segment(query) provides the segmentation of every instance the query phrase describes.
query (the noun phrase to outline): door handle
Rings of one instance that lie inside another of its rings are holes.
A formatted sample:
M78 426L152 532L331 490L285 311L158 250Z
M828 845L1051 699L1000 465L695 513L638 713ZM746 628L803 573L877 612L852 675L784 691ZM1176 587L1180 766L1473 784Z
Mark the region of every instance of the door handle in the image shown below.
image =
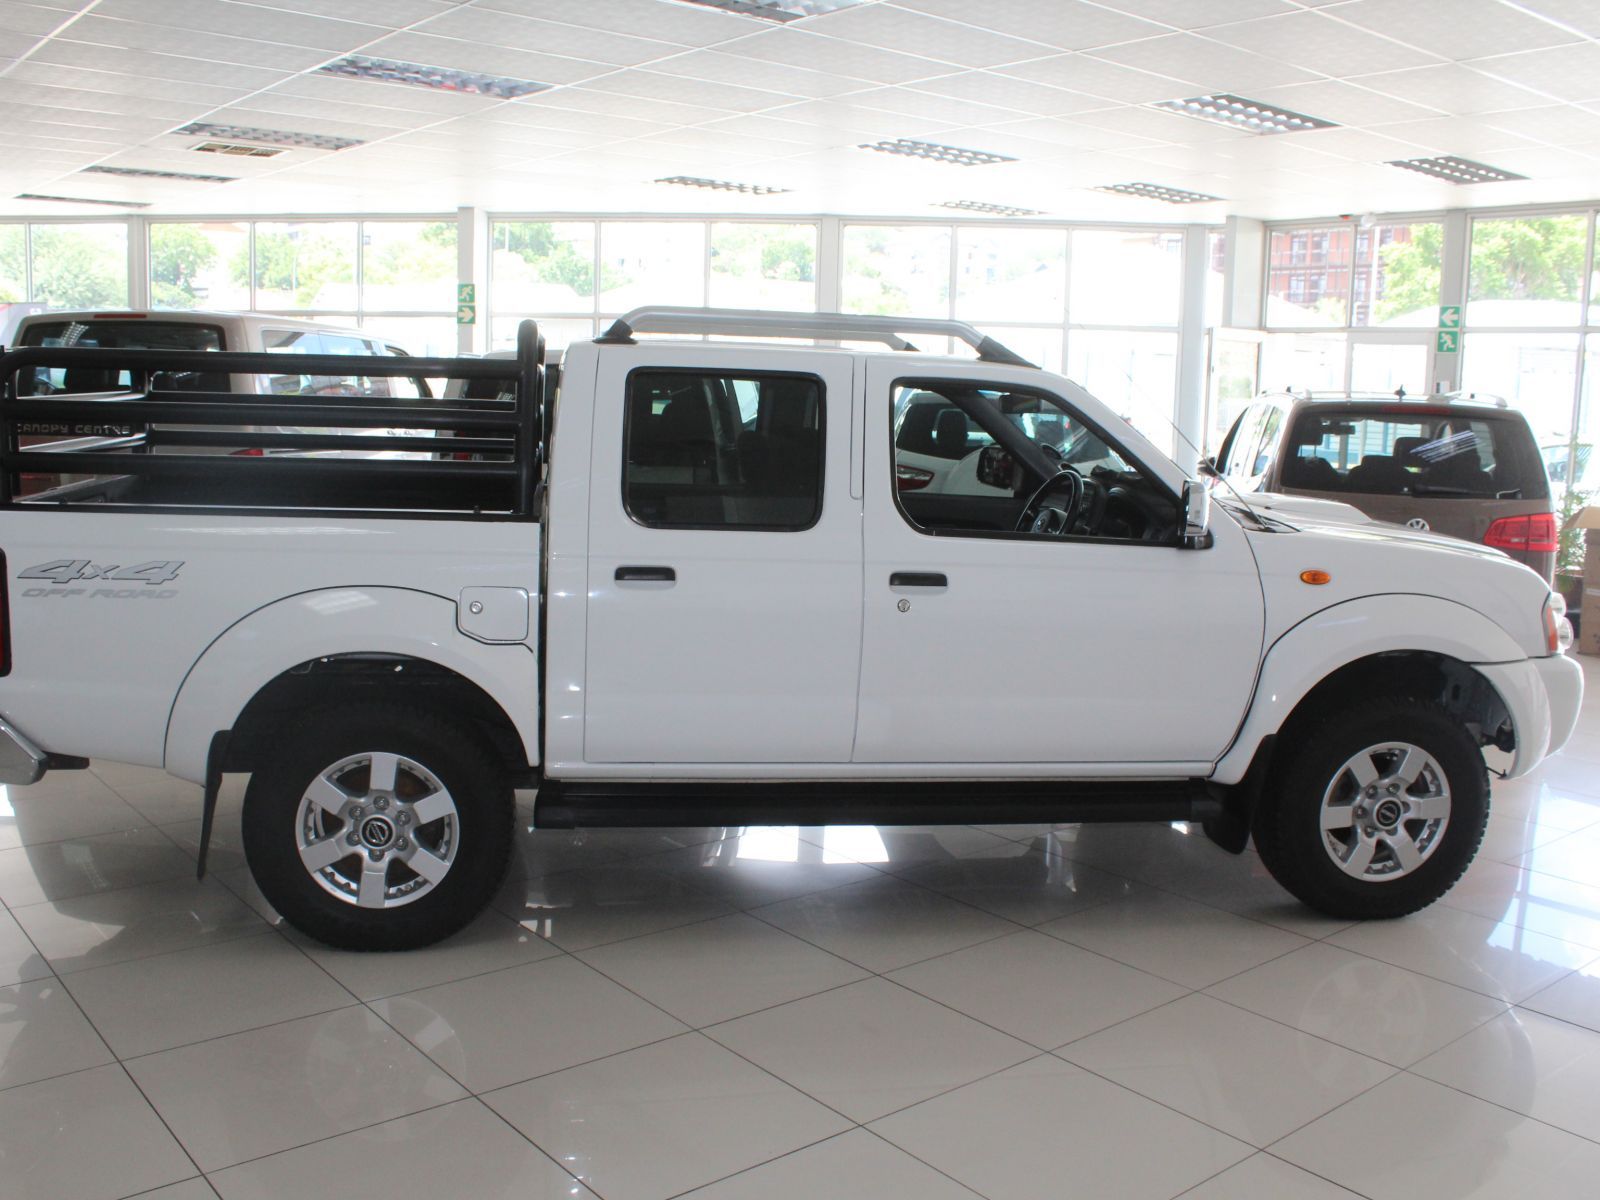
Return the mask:
M889 578L890 587L944 588L948 586L946 574L933 572L893 572Z
M616 568L614 575L615 581L646 582L674 582L676 577L674 568L667 566L642 566L624 565Z

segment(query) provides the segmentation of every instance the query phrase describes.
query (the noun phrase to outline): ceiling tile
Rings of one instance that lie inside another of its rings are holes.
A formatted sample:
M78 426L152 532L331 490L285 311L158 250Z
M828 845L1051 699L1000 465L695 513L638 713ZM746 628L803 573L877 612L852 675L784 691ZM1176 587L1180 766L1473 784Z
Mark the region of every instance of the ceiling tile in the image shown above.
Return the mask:
M915 48L916 53L927 58L970 67L984 67L1028 60L1054 53L1056 48L908 10L883 3L840 10L807 22L808 31L831 38L888 49Z
M60 10L24 3L17 3L5 0L0 5L0 32L12 34L27 34L40 36L49 35L71 15Z
M1313 116L1342 125L1374 125L1412 119L1427 119L1438 115L1434 109L1336 80L1317 82L1262 90L1251 97L1295 112Z
M610 72L616 68L600 63L495 46L486 46L462 39L437 37L420 32L402 32L381 39L362 51L368 56L552 84L577 82Z
M1487 123L1492 118L1439 118L1425 121L1405 122L1382 126L1383 134L1428 148L1435 153L1475 157L1503 150L1526 147L1534 143L1534 139L1515 132L1497 128Z
M307 13L291 13L232 0L100 0L93 10L94 17L138 22L191 32L213 33L299 47L310 47L337 53L346 52L388 31L384 27Z
M789 95L808 98L827 98L861 90L871 86L869 81L826 72L748 58L718 50L697 50L680 54L653 65L652 69L661 73L741 86L774 90Z
M619 30L584 28L575 25L476 7L459 7L426 23L426 34L456 38L479 44L488 44L616 65L633 66L683 52L680 44L633 36Z
M1157 145L1155 141L1133 135L1124 130L1092 126L1074 120L1030 118L1005 124L986 127L986 133L1007 134L1049 144L1063 151L1122 149Z
M1359 81L1360 87L1396 97L1448 113L1462 116L1546 105L1547 101L1533 92L1488 76L1475 69L1455 64L1444 64L1363 76Z
M1189 81L1201 92L1227 92L1248 96L1263 88L1311 81L1319 77L1314 73L1270 58L1205 40L1197 35L1181 33L1094 51L1093 57L1114 63Z
M800 98L773 92L640 70L631 70L608 75L591 81L587 86L592 89L636 97L643 101L668 101L730 112L754 112L791 103Z
M810 69L825 67L832 73L880 83L903 83L951 72L950 66L896 51L824 37L791 27L770 28L719 47L725 53Z
M1180 79L1122 66L1083 54L1066 54L1025 64L999 69L1002 74L1122 103L1147 103L1189 95L1192 84Z
M481 112L490 101L483 96L417 87L392 86L376 87L371 81L314 73L289 78L274 86L270 91L324 103L334 103L365 107L377 107L397 113L429 114L442 117Z
M560 0L478 0L474 7L540 18L590 29L625 32L635 36L665 41L680 45L701 47L736 38L768 24L764 21L681 4L662 3L657 0Z
M1052 49L1081 50L1170 33L1170 27L1082 0L1010 0L1006 3L975 3L971 0L895 0L896 6L1047 45Z
M1017 111L931 93L920 89L888 87L851 95L845 102L853 106L943 123L979 126L997 122L1014 120L1020 115Z
M1588 37L1600 39L1600 7L1591 0L1517 0L1520 7L1567 26Z
M959 100L1041 116L1060 116L1107 107L1113 102L989 71L968 71L910 85L913 91L929 92Z
M275 84L286 78L284 74L226 62L186 58L142 51L118 51L111 47L54 40L49 41L11 73L14 79L30 68L50 67L85 70L101 80L114 79L128 81L133 87L151 85L198 102L208 98L205 88L225 90L231 98ZM73 84L75 77L63 71L49 71L41 82ZM110 85L92 90L122 90ZM185 92L185 87L202 90Z
M701 124L725 115L723 111L714 108L663 101L644 102L634 97L580 87L568 87L524 98L518 102L529 107L573 110L595 114L658 120L685 125Z
M463 0L337 0L337 10L340 18L390 29L399 29L452 10ZM274 10L322 15L329 11L329 0L264 0L264 6Z
M1510 45L1525 49L1556 45L1578 40L1578 35L1495 0L1354 0L1330 10L1330 15L1448 59L1465 60L1501 52Z
M1565 142L1576 142L1600 139L1600 114L1570 105L1520 110L1512 112L1486 115L1479 119L1483 124L1543 142L1559 145Z
M1295 5L1287 0L1096 0L1105 7L1135 14L1150 21L1163 23L1178 29L1192 30L1259 17L1295 11Z
M1472 65L1475 70L1560 100L1571 101L1587 101L1600 98L1600 43L1582 42L1563 46L1475 60Z
M1384 38L1365 29L1339 22L1320 12L1306 11L1206 29L1204 37L1330 76L1338 77L1413 66L1432 58L1414 48Z
M170 27L134 21L111 20L91 13L68 26L54 41L61 43L84 43L121 51L129 48L170 55L181 50L181 57L191 60L233 64L243 67L264 68L284 72L296 72L317 66L329 57L325 51L214 33L191 31L176 39Z

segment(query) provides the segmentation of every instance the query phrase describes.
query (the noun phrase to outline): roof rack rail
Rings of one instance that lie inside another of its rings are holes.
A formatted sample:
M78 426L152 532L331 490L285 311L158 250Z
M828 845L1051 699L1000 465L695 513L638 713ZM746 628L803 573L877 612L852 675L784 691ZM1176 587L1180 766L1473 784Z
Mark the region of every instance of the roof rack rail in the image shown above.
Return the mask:
M809 313L674 306L647 306L636 309L617 319L596 341L607 344L629 344L635 333L663 333L781 338L831 339L881 342L895 350L912 351L917 349L901 335L909 333L955 337L971 347L982 361L1029 367L1034 364L964 321L834 313Z

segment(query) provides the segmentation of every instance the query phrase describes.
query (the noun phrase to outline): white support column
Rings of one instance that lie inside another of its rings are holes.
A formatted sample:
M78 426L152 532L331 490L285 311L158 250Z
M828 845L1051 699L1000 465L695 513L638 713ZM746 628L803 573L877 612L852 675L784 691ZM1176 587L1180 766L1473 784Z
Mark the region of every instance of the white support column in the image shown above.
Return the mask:
M1469 217L1466 210L1450 210L1444 214L1441 258L1440 305L1460 305L1460 312L1465 313L1470 233ZM1457 351L1440 353L1436 344L1429 349L1434 391L1452 391L1460 388L1461 372L1460 334L1458 329Z
M464 354L481 354L489 350L488 299L490 248L487 214L475 207L465 206L458 209L458 283L476 285L476 323L469 325L458 324L458 352Z
M820 223L819 240L816 266L818 294L818 310L824 312L838 312L842 308L842 223L838 217L823 217Z
M128 219L127 236L129 294L129 307L136 311L147 311L151 305L149 242L149 220L143 217L132 217Z
M1230 328L1262 328L1266 241L1265 227L1263 221L1241 217L1227 217L1225 224L1225 244L1222 312L1219 317L1219 325Z
M1179 434L1174 449L1176 460L1187 472L1193 472L1198 462L1194 448L1204 444L1204 427L1206 288L1208 269L1208 230L1205 226L1191 225L1185 229L1183 286L1179 335L1175 424Z

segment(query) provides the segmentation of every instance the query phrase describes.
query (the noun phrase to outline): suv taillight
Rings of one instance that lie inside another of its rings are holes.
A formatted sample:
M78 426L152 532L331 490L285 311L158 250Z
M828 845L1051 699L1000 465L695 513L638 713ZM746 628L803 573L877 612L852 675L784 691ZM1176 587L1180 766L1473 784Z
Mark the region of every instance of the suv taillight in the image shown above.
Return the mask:
M1484 537L1484 544L1507 551L1530 552L1554 552L1558 550L1558 534L1555 516L1552 512L1531 515L1501 518L1491 524Z

